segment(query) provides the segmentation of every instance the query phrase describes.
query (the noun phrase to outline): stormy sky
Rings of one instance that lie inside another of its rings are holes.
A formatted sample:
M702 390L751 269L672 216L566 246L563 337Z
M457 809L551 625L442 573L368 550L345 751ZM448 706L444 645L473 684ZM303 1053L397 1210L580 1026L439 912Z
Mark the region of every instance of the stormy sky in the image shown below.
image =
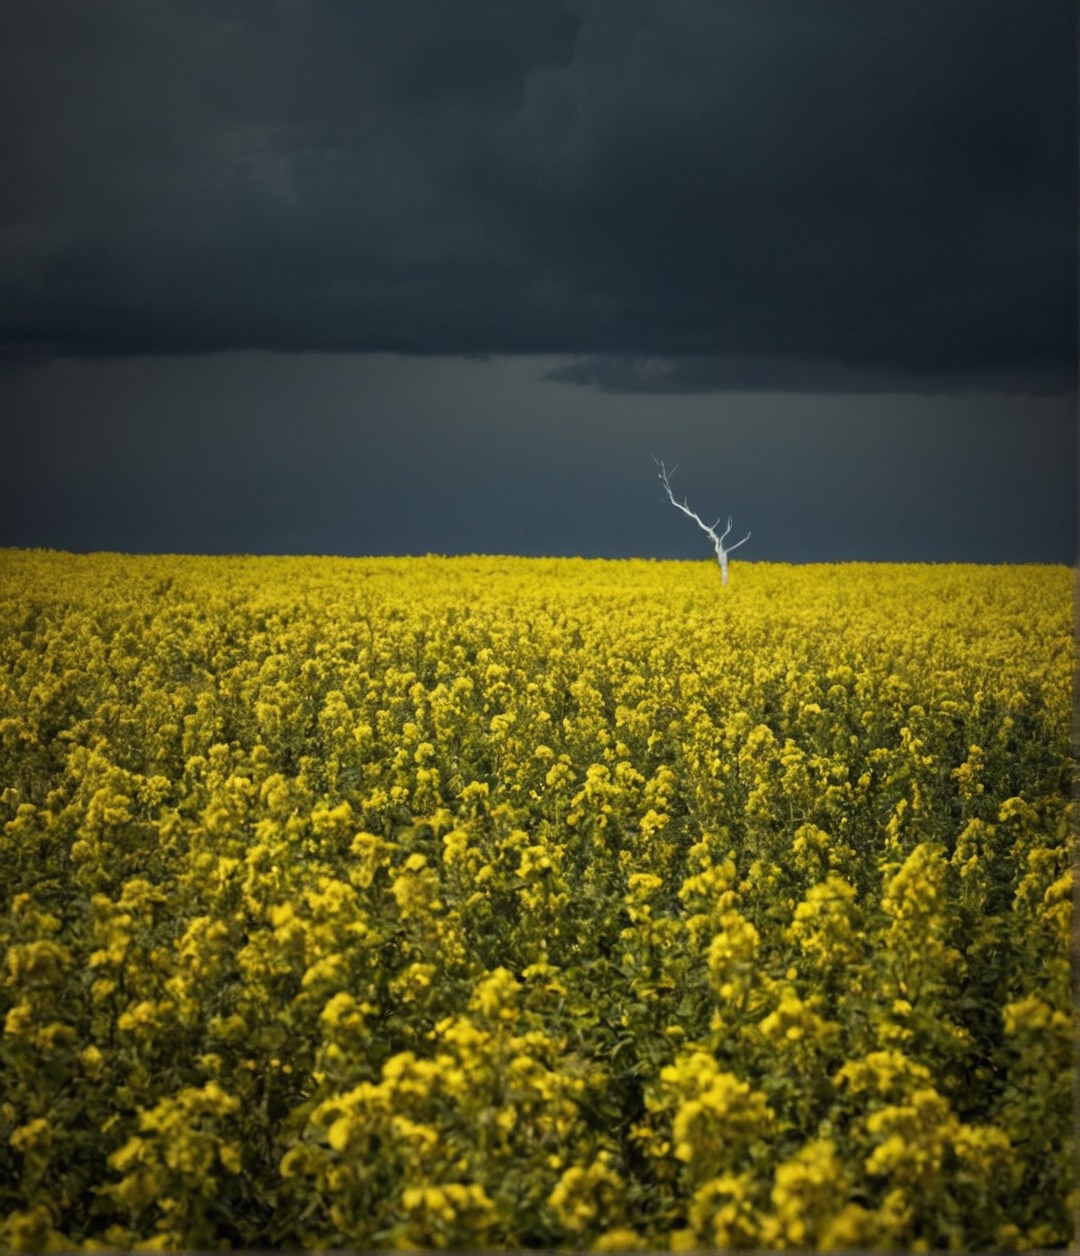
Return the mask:
M1071 0L453 0L7 0L0 51L0 408L7 468L0 504L0 545L163 552L494 553L709 557L708 541L661 499L652 457L680 466L673 483L703 515L730 514L754 536L738 557L767 560L1075 561L1077 553L1077 7Z

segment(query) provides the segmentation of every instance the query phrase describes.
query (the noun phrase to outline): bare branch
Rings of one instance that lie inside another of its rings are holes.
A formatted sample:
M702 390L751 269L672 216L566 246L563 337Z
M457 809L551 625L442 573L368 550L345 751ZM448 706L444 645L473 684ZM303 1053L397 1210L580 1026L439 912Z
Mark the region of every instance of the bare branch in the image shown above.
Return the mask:
M654 457L654 461L659 468L659 478L664 488L669 501L677 509L695 522L709 537L713 544L722 573L722 583L726 585L728 580L728 556L730 552L750 539L750 532L734 545L725 548L724 541L734 527L732 517L728 516L726 530L718 536L716 529L719 525L720 518L710 527L689 506L685 498L680 502L675 496L670 484L669 474L663 462ZM674 474L675 467L670 474Z
M682 502L675 498L669 479L669 475L662 460L657 462L660 469L659 477L666 491L668 498L672 505L692 519L716 542L717 538L714 529L709 527L689 506L685 498Z

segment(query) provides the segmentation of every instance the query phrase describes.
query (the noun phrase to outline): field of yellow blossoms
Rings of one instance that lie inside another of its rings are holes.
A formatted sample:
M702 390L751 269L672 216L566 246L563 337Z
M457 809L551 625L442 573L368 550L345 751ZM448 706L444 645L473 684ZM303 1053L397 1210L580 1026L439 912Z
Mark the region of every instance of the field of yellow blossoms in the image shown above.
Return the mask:
M1072 579L1067 567L738 564L726 589L713 563L455 558L365 559L139 557L0 551L0 1245L8 1248L550 1247L571 1249L1055 1247L1072 1236L1071 789Z

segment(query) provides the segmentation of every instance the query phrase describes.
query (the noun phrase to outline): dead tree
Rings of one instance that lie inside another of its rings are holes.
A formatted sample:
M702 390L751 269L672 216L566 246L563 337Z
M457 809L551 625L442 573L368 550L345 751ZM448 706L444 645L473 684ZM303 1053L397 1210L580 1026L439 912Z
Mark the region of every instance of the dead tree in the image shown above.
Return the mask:
M728 559L731 552L750 538L749 532L742 539L730 546L725 546L724 542L731 531L733 524L732 517L728 517L726 529L721 535L716 530L720 522L720 518L710 528L689 506L685 499L681 502L675 498L669 482L669 475L662 461L656 461L659 468L659 478L672 505L695 522L709 537L713 544L721 571L723 585L728 584ZM673 468L672 475L678 468Z

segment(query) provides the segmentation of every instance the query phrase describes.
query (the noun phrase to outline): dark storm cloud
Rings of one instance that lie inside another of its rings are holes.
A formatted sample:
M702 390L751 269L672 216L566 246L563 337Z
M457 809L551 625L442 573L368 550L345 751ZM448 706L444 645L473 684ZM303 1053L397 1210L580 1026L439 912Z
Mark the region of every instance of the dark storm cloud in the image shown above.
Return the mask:
M253 1L19 0L7 6L0 60L4 123L0 124L0 339L8 351L102 355L215 351L242 348L459 354L556 352L580 355L558 378L628 391L691 392L738 386L824 390L995 387L1046 392L1076 386L1076 7L1070 0L976 0L878 5L859 0L550 0Z
M1021 375L1011 368L990 366L976 375L956 368L939 370L936 374L914 374L898 365L884 366L872 362L854 363L820 358L745 358L730 356L690 356L666 357L609 353L576 358L552 369L546 378L556 382L590 386L607 393L640 393L660 396L748 389L802 393L827 392L833 395L896 393L911 394L1012 392L1020 385L1027 396L1060 395L1067 376L1049 365L1028 367Z

